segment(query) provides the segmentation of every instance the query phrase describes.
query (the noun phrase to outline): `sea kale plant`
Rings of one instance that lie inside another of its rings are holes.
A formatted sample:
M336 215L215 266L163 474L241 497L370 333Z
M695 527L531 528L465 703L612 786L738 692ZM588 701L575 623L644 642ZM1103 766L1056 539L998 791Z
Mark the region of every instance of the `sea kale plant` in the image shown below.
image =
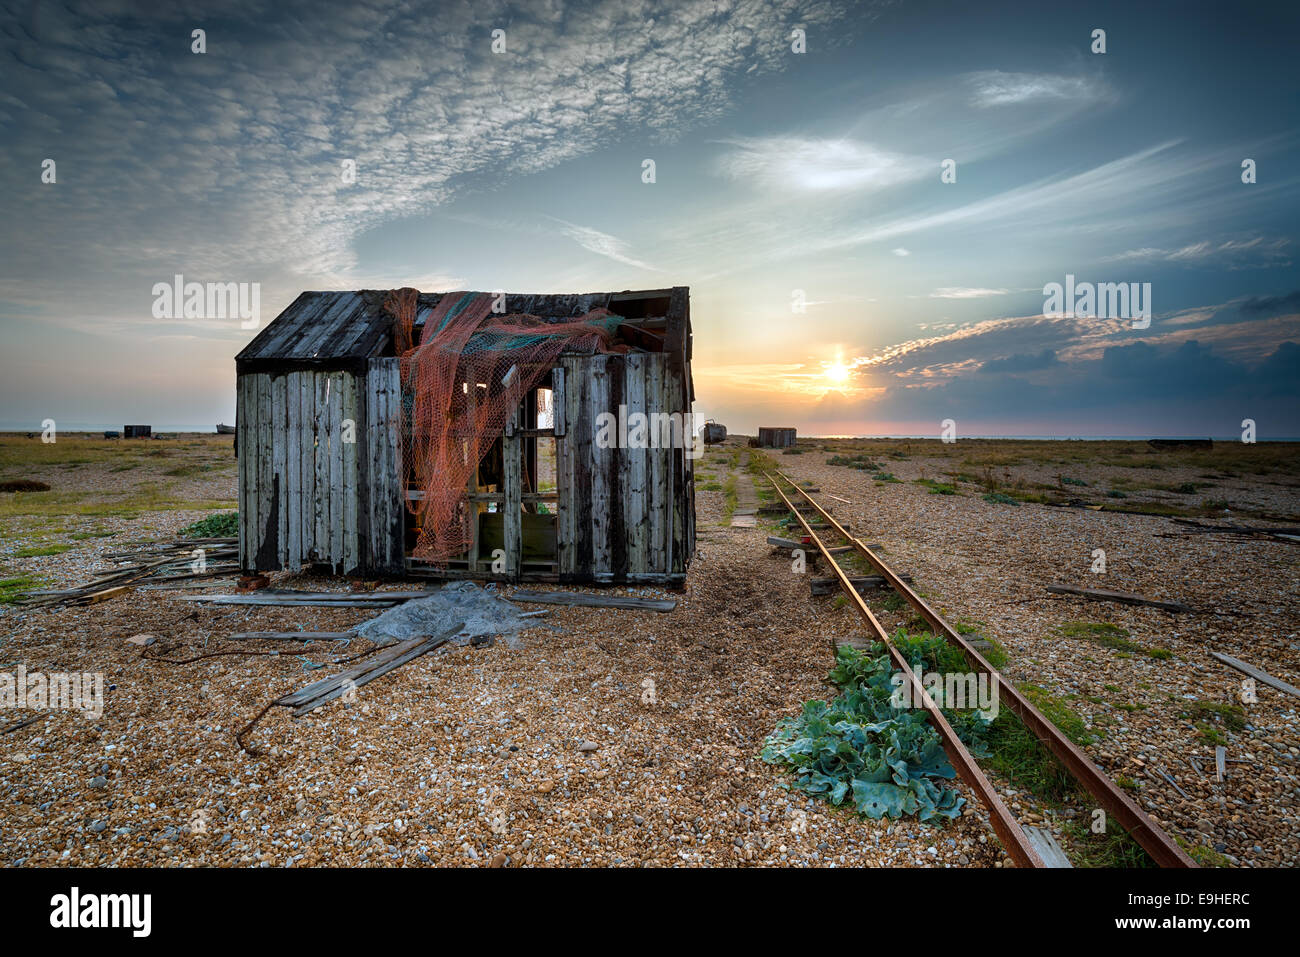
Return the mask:
M965 800L944 783L956 774L922 708L896 707L890 702L896 688L891 679L895 670L885 647L878 643L866 652L839 645L829 678L841 691L831 702L807 701L799 715L781 720L760 754L764 761L789 768L793 776L792 786L839 806L850 800L858 812L870 818L916 816L920 821L957 817ZM923 670L967 670L959 652L934 635L911 637L900 631L892 640L907 659ZM946 718L974 756L985 757L989 753L983 736L988 722L976 711L944 710Z

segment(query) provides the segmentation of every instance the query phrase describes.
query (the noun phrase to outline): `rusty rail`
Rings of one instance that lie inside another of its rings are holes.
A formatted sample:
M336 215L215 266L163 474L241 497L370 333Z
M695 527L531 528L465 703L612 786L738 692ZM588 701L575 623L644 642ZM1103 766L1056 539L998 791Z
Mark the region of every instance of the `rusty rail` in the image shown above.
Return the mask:
M992 827L1006 850L1017 866L1043 868L1044 863L979 766L914 673L911 665L893 643L862 597L853 586L844 570L833 558L825 545L813 531L808 523L769 475L769 482L835 572L844 593L855 605L875 636L887 649L896 666L909 682L913 701L921 701L930 722L938 733L943 747L958 774L977 794L989 811Z
M1055 727L1012 683L1008 681L972 646L882 560L860 540L852 536L817 502L779 469L776 474L795 489L828 525L839 534L876 569L890 587L907 601L939 634L962 651L970 664L997 682L1001 698L1029 730L1063 765L1075 779L1161 867L1194 867L1198 866L1145 812L1089 759L1086 754ZM768 479L795 515L799 514L769 474ZM848 580L835 562L830 560L843 582ZM801 524L807 529L808 523L799 515Z

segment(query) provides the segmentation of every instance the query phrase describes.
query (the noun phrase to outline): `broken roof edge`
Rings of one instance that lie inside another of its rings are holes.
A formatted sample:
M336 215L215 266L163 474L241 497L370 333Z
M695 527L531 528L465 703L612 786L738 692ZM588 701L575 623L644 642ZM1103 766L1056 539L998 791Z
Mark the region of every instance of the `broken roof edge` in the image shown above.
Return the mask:
M364 368L366 360L392 354L392 318L382 307L389 290L304 290L236 355L237 373L298 368ZM633 324L649 319L664 319L672 351L689 350L689 286L676 286L653 289L571 294L474 293L506 296L504 315L524 314L546 319L569 319L603 306ZM426 313L452 291L418 293L418 311Z

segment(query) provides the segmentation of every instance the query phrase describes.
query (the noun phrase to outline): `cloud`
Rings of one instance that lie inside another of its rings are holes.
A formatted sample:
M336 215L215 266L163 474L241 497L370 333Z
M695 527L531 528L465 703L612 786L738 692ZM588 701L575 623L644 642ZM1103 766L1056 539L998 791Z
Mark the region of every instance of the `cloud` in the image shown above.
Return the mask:
M978 366L978 371L984 373L1007 373L1011 374L1042 370L1061 364L1054 349L1046 348L1037 354L1019 353L1002 358L989 359Z
M954 299L973 299L1004 295L1010 292L1010 289L1000 288L960 287L939 287L929 294L929 298Z
M310 4L242 2L208 29L206 54L188 52L195 13L183 7L152 10L149 19L120 16L115 6L34 7L27 21L0 32L0 58L6 62L6 96L1 108L15 118L0 141L0 166L23 169L35 155L56 158L59 183L0 192L0 219L40 231L41 243L14 243L7 265L39 292L57 281L67 293L59 308L136 315L137 290L178 270L202 280L274 281L263 302L290 297L307 280L315 287L356 282L356 237L379 225L428 211L466 193L548 169L600 148L630 129L665 142L728 114L740 84L723 80L752 66L756 77L785 70L792 61L784 38L792 21L817 29L849 15L849 5L834 2L685 0L668 11L653 3L598 2L571 13L558 4L518 7L495 0L424 8L397 0L378 0L360 5L339 0ZM647 268L612 237L576 226L572 237L594 252L626 264ZM506 28L506 53L492 53L489 25ZM356 161L355 183L342 179L343 160Z
M864 142L779 136L722 141L732 149L717 159L716 170L726 177L772 191L851 191L874 190L916 180L928 174L932 164L924 159L882 149Z
M911 255L910 250L903 247L898 247L891 250L892 254L898 257L906 257Z
M1300 290L1296 290L1282 296L1250 297L1241 302L1238 308L1241 313L1248 316L1261 318L1300 313Z
M1013 73L994 70L977 72L966 77L970 92L970 102L977 107L985 108L1036 102L1060 103L1064 101L1095 102L1109 97L1110 91L1104 82L1097 78L1034 73Z
M620 263L651 271L662 271L651 265L628 255L629 244L618 238L590 227L582 226L551 217L562 226L562 232L585 249L596 254Z
M1248 240L1229 240L1218 242L1204 240L1174 248L1143 247L1104 257L1103 262L1127 261L1172 263L1193 266L1202 266L1211 261L1220 262L1230 268L1287 266L1291 264L1289 249L1290 240L1283 237L1268 238L1256 237Z

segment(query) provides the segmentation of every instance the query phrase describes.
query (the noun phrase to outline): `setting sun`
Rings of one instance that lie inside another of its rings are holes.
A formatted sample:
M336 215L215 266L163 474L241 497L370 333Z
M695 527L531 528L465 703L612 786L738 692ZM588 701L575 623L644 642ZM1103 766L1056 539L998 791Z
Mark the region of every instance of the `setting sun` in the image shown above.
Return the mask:
M823 372L824 377L832 383L837 384L843 384L848 381L850 374L850 370L842 362L836 361L825 368Z

